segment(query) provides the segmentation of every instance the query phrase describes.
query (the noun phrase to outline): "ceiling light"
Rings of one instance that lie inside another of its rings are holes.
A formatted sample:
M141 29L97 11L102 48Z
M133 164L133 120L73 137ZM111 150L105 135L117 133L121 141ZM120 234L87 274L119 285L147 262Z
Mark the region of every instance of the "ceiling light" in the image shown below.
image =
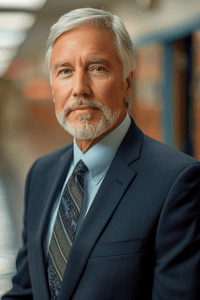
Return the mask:
M22 42L23 43L26 37L26 33L22 31L13 30L9 29L4 29L0 28L0 47L3 48L11 48L19 46Z
M4 62L6 61L2 62L0 62L0 69L3 70L9 67L9 66L12 61L13 60L7 60L9 61Z
M0 63L4 61L12 60L16 55L17 54L17 50L16 48L14 49L1 49L0 47Z
M5 73L5 71L0 69L0 77L4 77L3 76Z
M47 0L5 0L0 0L0 8L11 8L28 9L35 10L39 9L43 7Z
M5 70L0 68L0 77L3 77L4 73L5 74L8 69L7 67Z
M0 28L14 29L17 30L27 30L32 27L35 22L36 18L34 14L29 13L17 12L0 12Z
M136 0L136 4L142 8L143 9L147 9L152 8L152 7L155 3L154 4L155 0Z
M5 74L9 67L12 61L13 60L7 60L9 61L4 62L6 61L2 62L0 62L0 77L1 77Z

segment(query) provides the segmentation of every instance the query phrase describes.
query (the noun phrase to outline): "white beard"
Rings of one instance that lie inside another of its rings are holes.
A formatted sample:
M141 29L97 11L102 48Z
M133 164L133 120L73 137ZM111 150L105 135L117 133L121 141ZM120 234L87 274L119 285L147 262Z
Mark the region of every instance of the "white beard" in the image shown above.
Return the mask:
M76 138L81 140L85 140L94 139L98 137L105 132L114 126L118 119L121 112L121 110L114 112L105 106L100 103L95 102L92 100L88 100L84 98L78 98L64 108L60 113L56 114L57 119L61 126L69 133ZM94 124L89 124L89 120L92 118L90 113L78 116L78 120L80 121L80 124L73 124L67 120L67 116L71 110L82 105L90 106L101 111L101 119Z

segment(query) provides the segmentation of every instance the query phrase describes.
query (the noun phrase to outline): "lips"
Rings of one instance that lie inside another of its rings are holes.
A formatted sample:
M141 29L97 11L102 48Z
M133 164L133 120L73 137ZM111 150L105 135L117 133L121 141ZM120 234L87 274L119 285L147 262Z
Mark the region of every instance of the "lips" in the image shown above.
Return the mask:
M78 106L71 109L71 111L82 110L92 110L90 109L94 110L97 110L97 108L92 106L88 106L82 105L83 106Z
M80 111L82 110L83 112L87 110L99 110L101 111L103 107L103 105L99 103L95 102L91 99L87 100L89 99L80 98L76 98L76 99L65 107L64 110L63 110L66 117L73 111Z

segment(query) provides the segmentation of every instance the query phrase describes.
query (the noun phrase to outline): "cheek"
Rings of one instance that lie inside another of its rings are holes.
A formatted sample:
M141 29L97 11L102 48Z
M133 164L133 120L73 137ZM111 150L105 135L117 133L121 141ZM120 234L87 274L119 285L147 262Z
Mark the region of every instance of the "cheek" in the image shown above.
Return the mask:
M55 111L58 113L62 111L66 105L66 101L64 97L63 96L56 93L55 93L54 97L55 103Z
M108 105L113 106L111 107L116 109L116 110L122 107L123 105L123 91L121 86L121 82L120 81L118 85L114 84L111 86L110 87L107 93L107 95L110 95L106 98L108 98Z
M62 105L61 107L60 102L59 104L57 100L55 100L55 109L56 113L60 113L62 110Z
M55 100L55 109L58 114L66 105L70 97L70 93L69 90L66 85L64 86L65 85L53 86L52 84L52 93Z
M55 109L58 114L63 108L62 108L64 103L63 103L64 101L62 100L63 98L61 94L59 93L58 92L58 91L54 89L53 91L52 89L53 97L54 95L55 105Z
M112 82L108 82L101 84L101 83L97 85L96 90L101 97L105 102L113 101L117 94L119 94L121 86L120 86L113 81Z

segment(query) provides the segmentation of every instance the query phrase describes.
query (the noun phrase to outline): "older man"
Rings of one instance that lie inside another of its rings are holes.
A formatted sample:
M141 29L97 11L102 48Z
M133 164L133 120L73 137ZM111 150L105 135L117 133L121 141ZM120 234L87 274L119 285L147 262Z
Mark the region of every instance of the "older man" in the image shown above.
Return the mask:
M191 300L200 299L200 165L198 161L147 137L139 130L127 113L132 85L133 71L135 62L131 40L124 26L118 17L102 10L86 8L72 11L61 17L52 28L48 42L47 59L50 65L52 90L54 96L56 115L59 122L74 138L74 143L36 161L29 173L26 186L23 246L17 258L17 273L13 280L13 288L2 300L26 299L43 300L53 299L72 300L132 300Z

